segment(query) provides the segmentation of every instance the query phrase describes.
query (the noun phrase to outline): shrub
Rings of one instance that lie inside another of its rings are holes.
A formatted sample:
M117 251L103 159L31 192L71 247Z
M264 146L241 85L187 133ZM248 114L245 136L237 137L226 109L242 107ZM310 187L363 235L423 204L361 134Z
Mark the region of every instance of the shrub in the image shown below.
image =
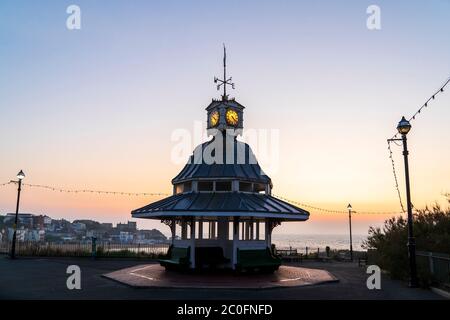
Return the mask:
M407 244L408 238L407 221L403 216L393 217L385 221L383 228L378 228L370 227L368 238L364 241L363 248L377 251L370 255L374 261L370 262L377 264L382 268L388 271L393 278L400 279L407 279L409 276L409 265ZM439 205L435 205L430 209L427 207L414 213L414 235L416 239L416 250L421 251L427 251L445 253L450 253L450 209L443 210ZM430 281L430 277L427 263L417 258L418 274L423 285L428 285Z

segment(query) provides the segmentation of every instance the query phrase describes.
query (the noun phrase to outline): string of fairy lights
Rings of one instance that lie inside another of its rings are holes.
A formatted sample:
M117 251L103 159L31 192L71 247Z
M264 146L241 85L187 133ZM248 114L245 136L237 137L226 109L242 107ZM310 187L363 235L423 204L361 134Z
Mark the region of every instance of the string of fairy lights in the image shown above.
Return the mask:
M272 194L272 196L273 196L279 199L290 203L298 206L303 207L314 210L315 211L328 213L337 214L348 214L348 209L346 212L345 210L327 209L314 206L304 203L296 201L277 195ZM401 214L401 212L389 211L357 211L352 209L351 211L352 213L365 214L381 214L392 215Z
M401 209L404 214L405 210L403 203L399 186L396 167L391 146L391 142L399 146L394 139L398 138L399 133L396 133L392 138L387 140L389 154L389 158L391 162L394 179L395 186L397 193ZM450 76L439 88L439 89L430 96L417 110L409 119L408 121L411 122L416 119L416 118L425 108L429 107L430 102L435 100L438 95L444 92L445 87L450 83ZM412 205L411 203L412 207L415 207Z
M73 194L94 194L103 195L126 196L168 196L171 194L159 192L148 193L150 192L130 192L114 191L110 191L87 189L67 189L53 186L38 184L31 184L22 182L22 186L32 188L42 189L53 192ZM310 205L306 203L300 202L278 195L271 194L276 198L304 208L307 208L315 212L333 214L347 214L348 211L332 209L328 209ZM378 211L358 211L352 210L352 213L365 214L388 214L392 215L399 214L399 212L387 211L382 212ZM0 187L9 185L13 184L17 184L16 180L0 184Z
M153 193L145 192L133 192L111 191L98 190L88 189L67 189L58 187L39 184L31 184L22 182L22 186L33 188L37 188L44 189L51 191L63 193L82 194L88 194L111 195L134 196L168 196L168 193L157 192ZM16 184L16 181L11 181L9 182L0 184L0 187L5 186L11 184Z

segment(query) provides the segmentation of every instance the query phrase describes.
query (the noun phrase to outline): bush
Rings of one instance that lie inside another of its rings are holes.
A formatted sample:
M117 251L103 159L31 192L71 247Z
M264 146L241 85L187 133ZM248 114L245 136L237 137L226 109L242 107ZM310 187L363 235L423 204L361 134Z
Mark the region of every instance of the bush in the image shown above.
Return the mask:
M391 277L398 279L407 279L409 276L409 265L407 244L408 238L407 221L403 216L393 217L385 221L383 228L378 228L370 227L368 239L364 241L363 248L377 251L371 255L371 262L390 272ZM421 251L427 251L445 253L450 253L450 209L443 210L437 204L430 209L427 207L414 213L414 235L416 239L416 250ZM418 274L423 285L428 285L431 279L429 273L426 261L422 262L418 257L417 261L418 269Z

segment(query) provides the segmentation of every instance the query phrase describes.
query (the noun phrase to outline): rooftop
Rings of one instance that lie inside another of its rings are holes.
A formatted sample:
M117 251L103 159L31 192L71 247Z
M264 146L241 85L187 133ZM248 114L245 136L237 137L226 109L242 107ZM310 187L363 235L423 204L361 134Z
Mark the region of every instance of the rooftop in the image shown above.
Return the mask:
M258 218L276 218L282 220L297 220L301 221L309 219L309 212L281 200L265 194L237 192L216 192L212 193L194 192L189 193L177 194L132 211L132 216L136 218L145 218L162 219L169 216L200 216L205 217L212 216L216 217L221 216L226 216L230 217L234 216Z

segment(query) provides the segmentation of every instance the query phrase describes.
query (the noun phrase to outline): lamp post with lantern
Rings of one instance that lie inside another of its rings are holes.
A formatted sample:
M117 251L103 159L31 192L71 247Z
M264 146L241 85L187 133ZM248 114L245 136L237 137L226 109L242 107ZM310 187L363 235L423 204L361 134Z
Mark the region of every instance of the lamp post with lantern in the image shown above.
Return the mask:
M351 261L353 261L353 257L352 240L352 227L351 216L352 208L351 204L348 204L347 208L349 213L349 224L350 242L350 257Z
M25 175L21 169L20 171L17 175L17 177L18 181L13 181L18 183L18 193L17 198L16 209L15 220L13 228L14 229L12 242L11 253L10 255L11 259L15 259L15 251L16 245L17 231L18 217L19 209L20 197L22 181L25 177Z
M417 287L418 283L416 261L416 245L413 230L413 219L411 198L410 191L409 167L408 160L408 156L409 152L407 146L407 138L406 136L409 132L411 128L410 122L403 117L400 121L397 126L397 130L401 135L401 139L391 139L388 141L396 141L401 140L403 144L403 153L405 170L406 190L408 222L408 244L407 242L410 271L410 276L409 287Z

